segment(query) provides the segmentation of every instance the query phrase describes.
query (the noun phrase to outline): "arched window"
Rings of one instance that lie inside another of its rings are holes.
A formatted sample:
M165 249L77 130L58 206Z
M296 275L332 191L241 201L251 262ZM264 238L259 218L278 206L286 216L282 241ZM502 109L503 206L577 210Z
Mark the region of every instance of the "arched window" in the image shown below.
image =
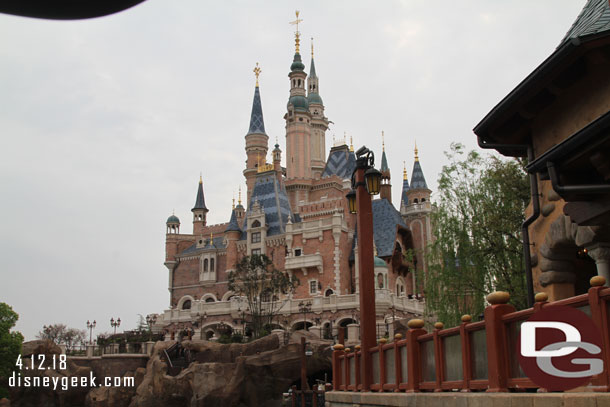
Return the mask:
M210 261L210 271L212 271L212 273L215 269L215 260L213 257Z
M414 203L418 203L418 199L416 197L414 200Z
M421 202L425 202L425 198L423 198L422 197Z
M378 273L377 278L377 288L382 289L384 288L384 277L382 273Z
M261 223L257 220L255 220L252 224L252 226L250 227L254 228L261 227Z
M191 300L187 300L183 302L182 308L183 310L187 310L191 309Z
M330 288L326 290L325 293L325 297L328 297L334 293L332 289L331 290Z
M208 271L208 259L204 259L203 271L206 272Z
M211 303L215 302L214 298L213 297L209 297L205 299L206 304L207 303Z

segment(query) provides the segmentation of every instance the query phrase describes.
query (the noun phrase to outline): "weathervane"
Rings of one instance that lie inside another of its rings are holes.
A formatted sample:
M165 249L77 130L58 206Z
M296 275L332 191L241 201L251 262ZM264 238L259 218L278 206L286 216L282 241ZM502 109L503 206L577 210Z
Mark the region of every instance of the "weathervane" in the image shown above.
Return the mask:
M259 85L259 76L262 71L260 67L259 68L259 63L257 62L255 67L253 71L255 73L256 79L256 87L260 86Z
M299 19L299 14L301 13L297 10L295 14L296 14L296 20L289 23L295 25L296 25L295 40L296 49L296 53L299 53L300 33L298 27L299 23L303 21L302 19Z

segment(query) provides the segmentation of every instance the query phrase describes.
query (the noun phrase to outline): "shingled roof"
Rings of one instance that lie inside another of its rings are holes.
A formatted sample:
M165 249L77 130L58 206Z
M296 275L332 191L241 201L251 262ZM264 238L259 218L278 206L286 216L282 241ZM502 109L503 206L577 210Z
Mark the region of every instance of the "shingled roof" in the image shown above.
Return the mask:
M232 212L229 224L225 230L225 232L236 231L241 232L241 228L239 226L239 222L238 224L236 213L234 208Z
M378 257L384 257L391 256L394 251L394 243L396 238L397 226L407 227L399 211L395 209L393 205L386 199L378 199L372 201L374 241L378 252Z
M261 101L259 87L256 85L253 101L250 122L248 134L266 134L265 131Z
M281 234L285 232L285 226L289 218L292 219L292 213L284 185L280 184L274 172L258 174L251 196L248 208L248 212L244 221L244 233L241 235L244 240L248 215L254 203L258 201L265 214L265 223L268 225L267 236Z
M588 0L581 12L562 40L560 45L570 39L584 36L592 34L597 34L606 31L610 31L610 0Z
M411 185L409 186L413 189L417 189L420 188L424 189L428 189L426 181L419 160L416 160L414 163L411 180Z
M201 178L200 179L198 189L195 206L191 209L193 210L200 209L207 210L205 203L203 188L203 186Z
M322 177L328 177L334 175L336 175L344 179L350 178L355 167L355 154L349 150L348 145L343 145L331 148Z

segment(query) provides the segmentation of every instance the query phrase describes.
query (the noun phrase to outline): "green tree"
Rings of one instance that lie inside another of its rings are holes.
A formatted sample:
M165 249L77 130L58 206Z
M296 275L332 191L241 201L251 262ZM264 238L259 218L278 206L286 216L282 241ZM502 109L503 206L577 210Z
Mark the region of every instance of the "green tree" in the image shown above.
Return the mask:
M265 326L272 325L274 317L279 313L285 302L280 300L280 296L294 289L299 283L295 276L290 277L287 273L283 273L276 269L270 259L264 255L244 256L236 265L234 270L230 271L228 277L228 288L236 294L246 298L248 311L252 318L251 325L255 338L261 337Z
M485 295L493 291L500 290L510 292L511 302L518 310L526 307L527 301L521 238L521 225L524 219L524 210L529 201L529 185L522 161L502 159L494 156L481 156L475 151L466 152L463 145L454 143L449 153L445 153L450 162L444 166L438 182L438 209L433 215L435 239L428 254L428 274L419 277L419 281L424 281L427 313L450 326L457 325L462 314L478 315L483 312L485 305Z
M8 379L16 368L16 363L18 356L21 352L23 340L22 334L16 331L10 332L15 325L19 317L7 303L0 303L0 398L8 397Z

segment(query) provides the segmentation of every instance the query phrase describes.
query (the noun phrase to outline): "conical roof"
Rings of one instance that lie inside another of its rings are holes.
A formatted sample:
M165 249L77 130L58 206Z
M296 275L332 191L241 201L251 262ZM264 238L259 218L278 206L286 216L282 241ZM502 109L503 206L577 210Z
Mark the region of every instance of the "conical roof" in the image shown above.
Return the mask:
M407 192L408 192L410 188L408 180L406 176L406 172L405 171L405 175L403 178L403 182L401 196L401 207L404 206L408 205L409 202Z
M200 179L198 189L195 206L192 208L192 212L194 210L200 210L202 209L207 211L208 210L205 204L204 194L203 190L202 179Z
M262 105L260 95L259 87L256 85L253 101L250 122L248 134L266 134L265 129L262 109Z
M237 231L241 233L241 229L238 224L235 209L233 209L232 212L229 224L225 230L225 232Z
M384 149L382 153L381 166L381 172L385 172L389 171L388 162L387 164L387 159L386 154Z
M420 164L419 160L416 160L413 167L411 181L411 189L428 189L426 181Z

